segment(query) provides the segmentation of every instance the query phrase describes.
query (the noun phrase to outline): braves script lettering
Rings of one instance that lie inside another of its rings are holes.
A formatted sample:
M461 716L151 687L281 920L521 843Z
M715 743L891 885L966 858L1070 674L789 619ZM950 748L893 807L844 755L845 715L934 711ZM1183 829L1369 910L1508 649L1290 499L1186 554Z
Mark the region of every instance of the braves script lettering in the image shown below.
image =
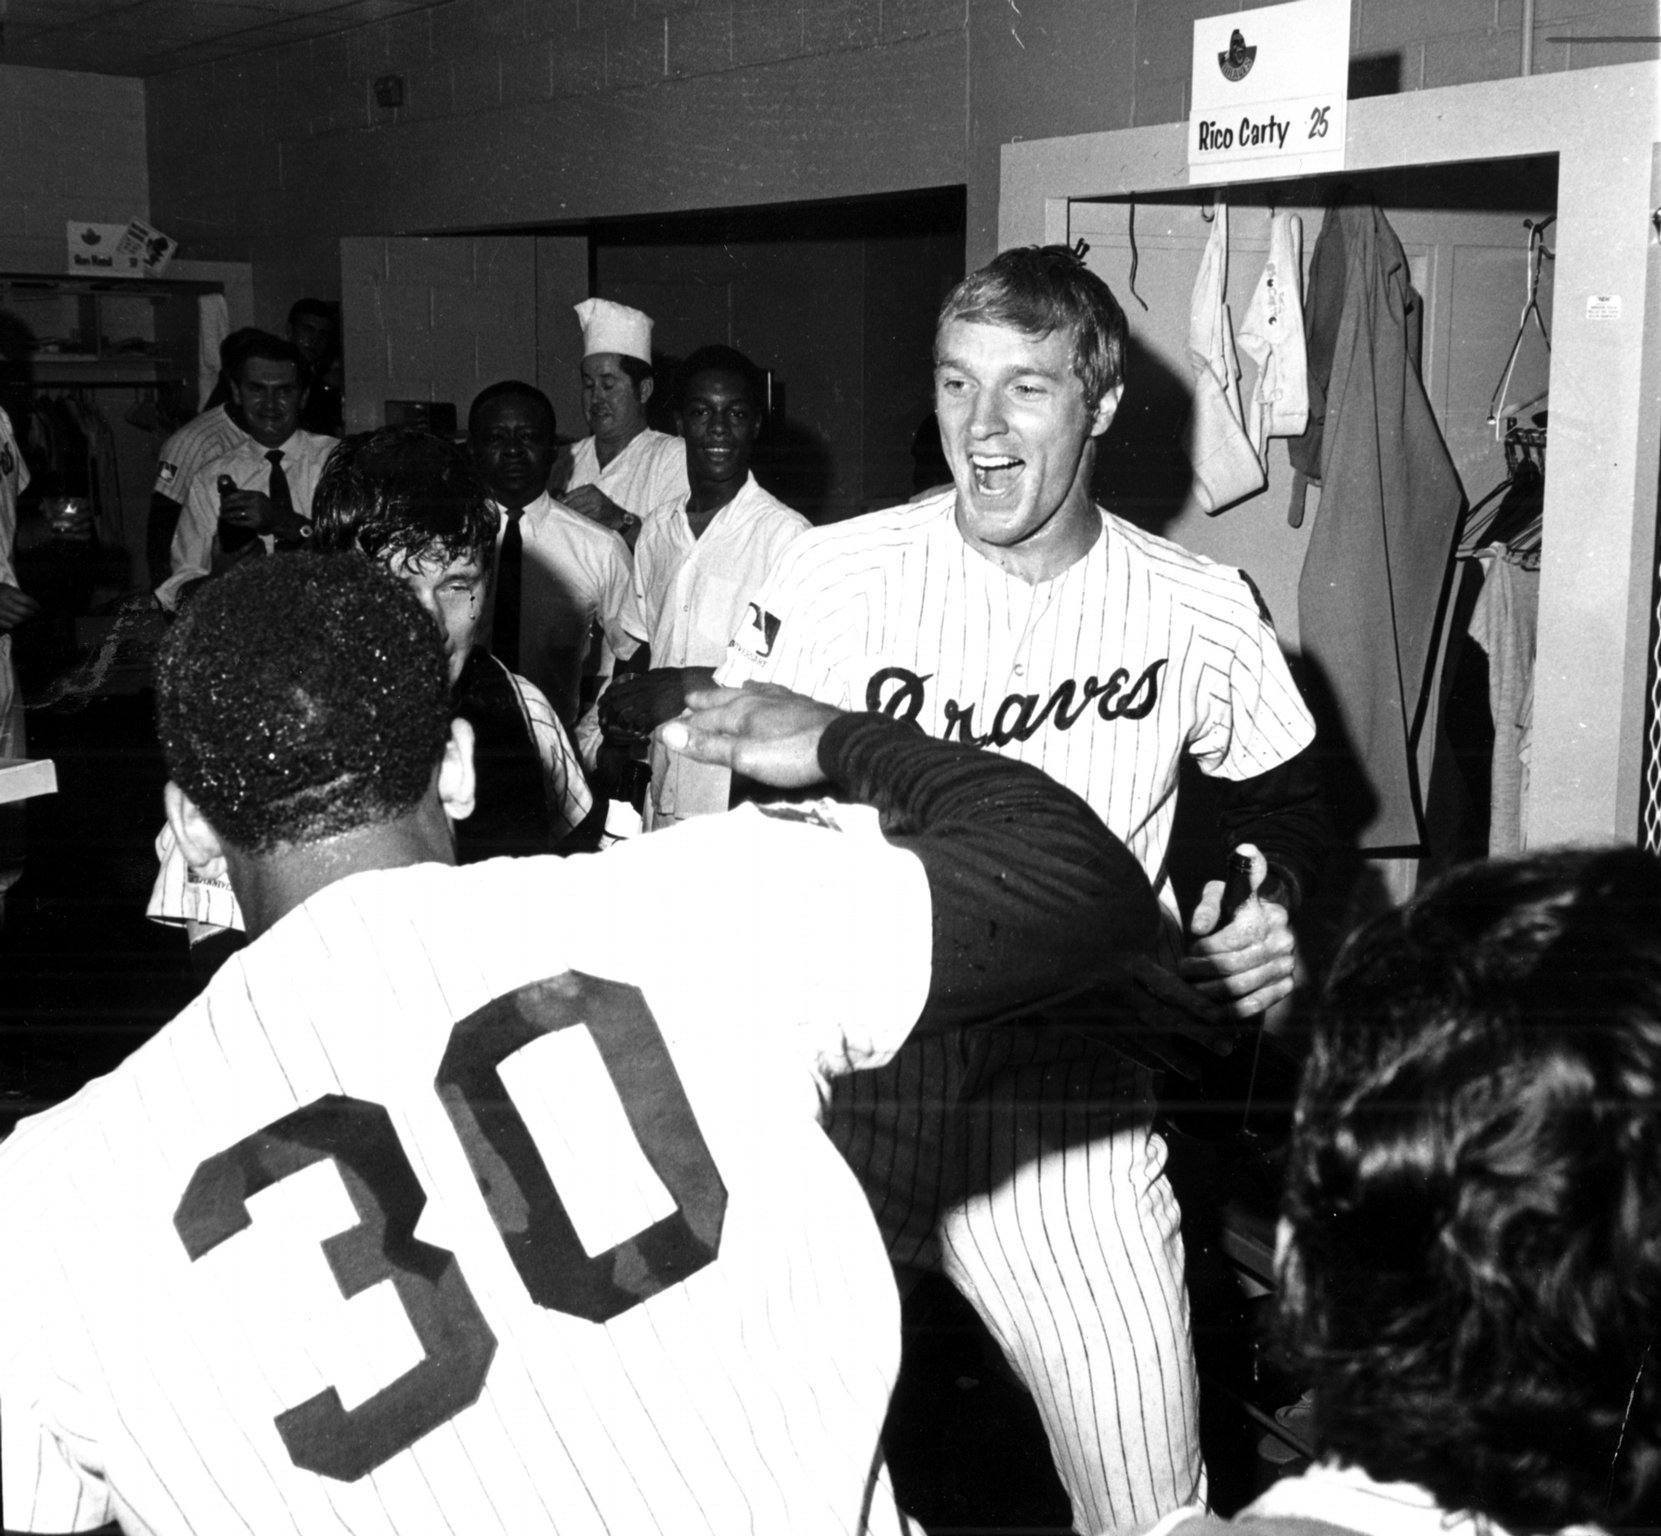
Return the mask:
M1056 728L1068 731L1092 705L1101 720L1141 720L1151 713L1158 700L1160 676L1169 658L1161 658L1150 663L1132 683L1128 669L1118 667L1103 681L1092 675L1081 684L1070 678L1058 684L1046 700L1035 694L1009 694L991 712L990 728L983 734L975 733L975 705L948 698L943 702L944 737L977 746L1003 746L1013 741L1026 741L1053 718ZM865 708L906 722L917 721L926 700L926 685L933 674L919 675L897 665L879 670L868 680Z

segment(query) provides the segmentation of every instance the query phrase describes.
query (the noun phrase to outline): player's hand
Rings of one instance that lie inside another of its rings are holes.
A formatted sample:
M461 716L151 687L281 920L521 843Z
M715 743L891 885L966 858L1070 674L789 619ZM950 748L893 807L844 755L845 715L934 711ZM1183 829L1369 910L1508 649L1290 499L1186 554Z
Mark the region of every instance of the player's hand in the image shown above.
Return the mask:
M616 675L597 703L601 726L608 737L641 739L657 727L679 715L686 706L686 676L681 668L660 668L641 673Z
M1267 863L1260 852L1247 843L1238 849L1253 859L1252 893L1239 907L1228 925L1218 928L1223 887L1222 881L1207 882L1190 921L1191 944L1179 967L1180 976L1231 1018L1246 1019L1260 1015L1293 991L1298 975L1299 959L1287 909L1279 903L1263 899L1258 893L1267 875Z
M825 778L818 761L818 745L824 730L842 711L773 684L749 682L742 689L714 688L688 691L688 713L658 728L657 737L665 747L700 762L726 767L776 788L804 788L820 782Z
M39 604L15 585L0 582L0 633L9 632L39 612Z
M219 519L221 523L240 528L259 534L273 534L278 531L276 509L266 493L250 490L227 491L220 500Z
M595 485L586 485L561 494L559 498L563 504L582 515L622 535L631 547L640 527L640 519L615 502Z
M45 504L51 538L55 540L74 543L88 542L94 537L95 521L90 503L85 497L54 497Z

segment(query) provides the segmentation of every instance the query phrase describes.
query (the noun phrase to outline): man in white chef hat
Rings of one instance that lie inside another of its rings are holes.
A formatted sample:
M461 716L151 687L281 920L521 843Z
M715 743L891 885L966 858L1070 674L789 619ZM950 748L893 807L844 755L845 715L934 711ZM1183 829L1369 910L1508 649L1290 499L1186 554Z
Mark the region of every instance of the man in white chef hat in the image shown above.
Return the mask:
M632 546L642 518L658 504L687 495L689 489L683 442L647 426L646 407L654 388L651 359L652 319L641 310L600 298L590 298L574 306L584 335L581 371L583 410L593 435L576 443L572 451L573 469L565 490L558 494L565 505L621 533Z

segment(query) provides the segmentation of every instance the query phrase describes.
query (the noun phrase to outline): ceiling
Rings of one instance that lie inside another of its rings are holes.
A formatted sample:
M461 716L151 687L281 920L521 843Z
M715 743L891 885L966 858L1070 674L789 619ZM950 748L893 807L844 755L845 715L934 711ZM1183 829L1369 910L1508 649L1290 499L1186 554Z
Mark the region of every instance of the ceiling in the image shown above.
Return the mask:
M432 7L445 0L0 0L0 63L141 77L322 35Z

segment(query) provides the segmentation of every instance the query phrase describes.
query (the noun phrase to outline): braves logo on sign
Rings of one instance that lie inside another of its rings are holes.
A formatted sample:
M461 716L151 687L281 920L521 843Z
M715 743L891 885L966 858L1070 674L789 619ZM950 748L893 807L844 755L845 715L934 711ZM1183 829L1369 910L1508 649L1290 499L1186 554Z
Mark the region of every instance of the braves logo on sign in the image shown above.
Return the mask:
M1251 71L1257 52L1256 45L1247 47L1242 33L1238 28L1231 32L1229 49L1217 55L1219 68L1224 77L1231 82L1237 83Z

